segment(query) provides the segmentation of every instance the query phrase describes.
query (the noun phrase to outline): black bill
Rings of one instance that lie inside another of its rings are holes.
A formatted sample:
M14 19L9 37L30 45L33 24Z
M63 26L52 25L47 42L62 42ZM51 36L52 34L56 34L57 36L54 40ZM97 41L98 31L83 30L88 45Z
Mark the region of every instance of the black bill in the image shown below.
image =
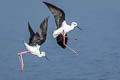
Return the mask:
M81 28L77 26L78 29L83 30Z
M50 59L46 56L45 55L46 60L48 60Z

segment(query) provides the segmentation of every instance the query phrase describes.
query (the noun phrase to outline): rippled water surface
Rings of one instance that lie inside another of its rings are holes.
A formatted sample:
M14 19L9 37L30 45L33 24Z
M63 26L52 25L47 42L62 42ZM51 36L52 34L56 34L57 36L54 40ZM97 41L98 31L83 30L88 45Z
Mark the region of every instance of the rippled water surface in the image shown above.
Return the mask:
M87 0L83 1L79 0L47 0L45 1L50 2L60 7L65 11L68 24L69 24L73 21L77 21L78 25L83 29L81 31L77 28L73 31L68 34L69 36L76 37L79 39L75 41L69 38L68 45L79 52L79 56L74 55L72 52L67 49L63 49L57 45L55 39L53 39L52 34L52 33L55 28L55 24L54 19L52 15L49 11L47 7L43 4L41 0L1 0L0 3L0 80L120 80L120 4L119 6L120 1L118 0ZM49 20L48 33L46 42L41 46L41 51L45 51L50 60L48 61L44 58L39 58L30 54L25 54L23 55L25 67L24 65L24 71L22 72L21 73L19 61L17 54L19 52L25 50L25 48L22 42L22 40L28 41L29 35L27 24L28 20L35 32L38 28L42 20L48 16L50 16Z

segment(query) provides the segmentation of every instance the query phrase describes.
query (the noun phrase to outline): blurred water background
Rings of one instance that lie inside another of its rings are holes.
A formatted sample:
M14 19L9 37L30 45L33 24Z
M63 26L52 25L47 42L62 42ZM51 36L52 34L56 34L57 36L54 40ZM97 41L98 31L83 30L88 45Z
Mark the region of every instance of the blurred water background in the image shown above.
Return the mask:
M44 0L46 1L51 3L61 8L65 11L68 24L71 24L72 21L76 21L83 30L76 29L70 33L69 32L69 36L76 37L79 39L76 41L69 39L68 44L71 47L79 52L79 56L74 55L72 52L67 49L63 49L56 44L56 40L52 38L52 33L56 26L52 15L48 9L42 2L43 0L0 0L0 80L120 80L120 5L120 1L118 0ZM23 55L25 67L23 72L20 71L20 67L19 60L17 54L18 52L26 50L22 42L22 40L24 40L28 43L29 34L27 26L28 21L29 21L34 31L37 31L38 28L43 19L47 17L48 16L50 16L49 19L48 33L46 42L42 45L41 50L46 52L47 56L49 57L50 61L48 61L44 58L39 58L30 54L25 54Z

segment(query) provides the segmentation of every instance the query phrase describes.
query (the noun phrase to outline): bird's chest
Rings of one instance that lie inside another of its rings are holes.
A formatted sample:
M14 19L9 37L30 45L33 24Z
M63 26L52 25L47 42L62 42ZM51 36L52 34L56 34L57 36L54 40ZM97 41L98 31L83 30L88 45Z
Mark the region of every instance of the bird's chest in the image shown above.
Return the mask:
M67 33L70 31L70 27L68 26L63 26L61 29L61 33L64 33L62 32Z
M38 49L34 48L33 48L30 50L31 54L35 55L39 55L40 53Z
M29 49L27 50L31 52L31 54L35 55L39 55L40 53L39 49L35 47L29 46L28 48L28 46L25 48Z
M67 33L70 31L68 27L63 27L65 26L62 27L57 30L56 29L56 34L63 34L64 31L65 35Z

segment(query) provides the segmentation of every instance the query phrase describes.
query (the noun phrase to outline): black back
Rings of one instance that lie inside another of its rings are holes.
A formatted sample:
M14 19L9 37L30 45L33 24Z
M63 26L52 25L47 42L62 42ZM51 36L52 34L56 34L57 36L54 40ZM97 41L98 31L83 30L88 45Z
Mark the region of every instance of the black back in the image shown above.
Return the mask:
M34 46L38 44L39 45L41 45L45 42L47 34L48 21L48 17L45 19L44 19L39 28L37 32L35 34L33 31L31 27L30 25L29 27L30 23L28 26L30 34L29 43L29 45Z
M45 2L43 2L49 9L52 13L55 19L56 24L57 28L57 29L61 27L63 21L65 21L65 14L63 10L49 3Z

